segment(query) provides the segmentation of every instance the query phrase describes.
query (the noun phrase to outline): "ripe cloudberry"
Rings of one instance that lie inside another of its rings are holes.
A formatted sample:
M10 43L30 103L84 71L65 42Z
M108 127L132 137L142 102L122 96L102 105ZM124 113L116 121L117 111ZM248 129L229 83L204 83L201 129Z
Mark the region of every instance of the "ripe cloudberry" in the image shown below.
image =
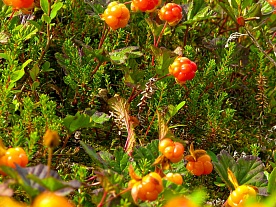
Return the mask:
M137 180L133 179L130 181L128 185L131 189L131 193L134 200L137 201L137 199L139 199L143 201L153 201L157 199L159 194L163 191L163 186L161 177L158 173L154 172L152 172L142 178L141 180Z
M246 200L250 197L256 197L257 193L255 189L252 187L248 185L240 185L242 186L238 186L230 195L227 200L227 204L232 207L242 207Z
M22 167L25 167L28 163L28 158L24 150L20 147L15 147L17 148L9 148L5 153L0 159L0 166L7 166L13 168L17 167L14 165L17 164ZM6 175L4 172L0 171L0 174L5 175Z
M65 197L61 196L58 195L53 192L45 191L37 196L34 200L31 206L32 207L68 207L74 207L74 205L68 201Z
M161 140L159 144L159 150L165 157L171 161L171 162L176 163L182 160L184 151L184 147L181 143L172 141L172 140L168 138L165 138Z
M232 191L227 200L227 206L232 207L243 207L246 201L249 197L253 199L256 198L257 192L258 192L258 188L254 186L248 185L239 185L237 180L233 172L228 168L227 170L228 178L233 185L235 189L236 190Z
M24 9L24 10L28 9L32 9L34 6L34 0L3 0L4 3L9 6L12 6L14 10Z
M168 3L165 5L159 10L158 15L161 20L166 21L172 26L176 25L182 18L182 9L180 5L173 3Z
M151 12L155 10L161 3L161 0L132 0L132 10L135 11L139 10L143 12Z
M205 150L197 149L199 150L194 150L193 143L190 146L190 155L185 156L185 160L189 161L188 162L186 166L186 169L194 175L198 176L202 175L206 175L211 173L213 169L213 164L211 163L211 159L209 155L207 154Z
M192 61L185 57L177 57L174 61L169 67L169 73L175 77L179 82L184 82L188 80L192 80L195 76L196 71L197 69L197 65Z
M107 7L103 14L102 13L101 17L106 23L108 25L114 30L118 29L119 28L124 28L127 24L130 18L130 14L129 10L124 4L116 2L111 2Z
M183 183L183 179L181 175L178 173L171 173L171 172L167 174L166 175L164 178L178 185L181 185Z
M268 3L273 6L276 7L276 0L267 0Z

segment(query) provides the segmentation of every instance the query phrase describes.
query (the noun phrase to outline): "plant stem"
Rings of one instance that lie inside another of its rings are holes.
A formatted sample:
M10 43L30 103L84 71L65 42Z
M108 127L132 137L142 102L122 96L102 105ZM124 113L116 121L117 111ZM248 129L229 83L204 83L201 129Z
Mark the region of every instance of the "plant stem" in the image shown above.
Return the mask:
M146 131L145 136L146 138L152 125L155 119L156 115L158 111L158 109L160 105L162 100L163 92L164 91L162 87L162 92L161 90L159 101L157 107L156 112L153 117Z
M245 26L244 28L248 35L251 39L252 41L259 50L260 52L264 54L264 56L270 60L274 65L276 68L276 63L274 59L273 59L264 51L255 38Z
M107 191L104 190L104 192L102 198L100 202L97 206L98 207L102 207L104 204L104 202L107 196Z
M155 35L154 37L154 46L157 47L158 47L159 42L160 44L161 38L162 36L168 23L166 22L168 21L166 21L158 37L157 42L156 39ZM154 66L154 60L155 58L153 54L152 59L152 66Z
M187 25L185 32L185 34L183 40L183 48L186 46L187 42L188 33L189 29L189 25Z
M161 37L162 37L166 27L167 27L168 22L166 21L162 29L156 42L154 45L156 47L158 47L159 42L161 41Z
M51 165L53 152L53 148L49 147L48 150L48 160L47 164L48 168L47 177L51 176L50 175Z
M50 23L47 23L47 29L46 27L47 36L47 40L46 45L44 49L44 51L43 49L39 58L38 63L40 65L43 59L43 58L48 50L50 46L51 42L51 27ZM48 0L48 14L47 14L50 18L51 10L51 0Z
M106 38L106 37L108 34L110 30L110 27L107 27L107 25L105 23L102 35L99 43L98 48L99 50L101 48Z

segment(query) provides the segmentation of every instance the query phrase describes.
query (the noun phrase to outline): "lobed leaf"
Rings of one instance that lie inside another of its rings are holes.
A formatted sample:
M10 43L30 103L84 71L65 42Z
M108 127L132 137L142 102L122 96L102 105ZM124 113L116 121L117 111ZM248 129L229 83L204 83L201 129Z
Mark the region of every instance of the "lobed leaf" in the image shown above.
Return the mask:
M234 159L229 153L224 150L222 150L218 156L217 154L217 161L213 161L214 168L219 175L223 182L225 182L228 188L234 190L234 187L230 181L229 182L227 170L228 168L233 172L235 172L235 170L233 170L237 168L237 165Z
M235 177L236 177L238 184L241 185L245 184L255 186L259 188L259 192L264 195L266 194L266 190L265 189L267 184L267 180L264 174L264 166L260 159L257 157L250 155L241 158L237 160L237 163L232 156L224 150L223 149L217 157L217 161L213 160L214 167L216 171L219 175L220 177L225 183L229 189L234 190L234 186L228 178L227 174L227 170L228 168L233 172Z

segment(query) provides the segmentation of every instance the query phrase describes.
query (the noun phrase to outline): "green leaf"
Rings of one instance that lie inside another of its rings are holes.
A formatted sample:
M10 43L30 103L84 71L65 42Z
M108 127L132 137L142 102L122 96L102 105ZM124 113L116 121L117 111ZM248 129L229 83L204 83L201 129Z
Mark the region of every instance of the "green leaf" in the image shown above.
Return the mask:
M172 64L175 59L178 55L171 51L163 47L162 48L158 48L154 46L152 46L151 49L154 54L156 63L156 73L159 75L163 76L169 73L168 69L170 65L171 64Z
M35 91L40 84L40 82L38 81L34 81L31 86L32 91Z
M230 6L228 2L227 3L219 1L216 1L222 8L231 18L235 23L236 20L235 13L231 6Z
M136 148L135 148L133 152L133 156L134 160L138 161L138 160L147 158L146 159L153 163L158 156L159 156L159 152L158 148L159 140L152 140L151 142L144 147Z
M218 159L215 153L209 150L207 150L207 154L210 156L212 161L217 162L218 162Z
M220 154L217 157L217 161L213 160L214 167L216 171L219 175L222 180L226 183L227 187L233 190L234 190L234 187L228 178L227 169L229 168L234 174L237 180L239 185L241 185L246 184L255 186L259 188L259 192L264 195L266 194L265 189L266 184L267 186L267 180L264 174L264 166L260 159L257 157L250 155L240 158L236 162L233 157L228 154L225 150L222 150Z
M32 174L30 174L26 177L38 184L42 187L48 190L54 192L59 191L60 193L67 194L72 191L76 188L80 187L80 183L78 181L74 180L67 182L65 182L59 179L53 177L49 177L42 179Z
M16 82L21 79L24 75L25 73L24 69L19 70L15 71L11 74L10 78L11 82Z
M251 155L247 155L247 156L241 158L237 160L237 169L235 173L237 180L238 181L240 185L245 184L249 184L258 187L266 186L267 184L267 180L264 174L264 165L260 159L260 158Z
M179 105L174 106L170 104L169 106L168 104L168 111L165 116L167 118L165 118L167 122L175 115L176 115L181 108L185 105L185 101L183 101L178 104Z
M62 8L63 4L62 2L57 2L52 5L52 9L50 14L50 18L53 19L56 17L58 11Z
M41 18L42 20L43 21L49 24L51 23L51 19L47 14L43 14Z
M24 69L27 65L33 61L32 59L29 59L23 63L21 67L21 69Z
M69 115L68 115L63 119L63 123L65 127L69 130L70 133L72 133L81 128L83 128L90 127L91 125L90 121L90 117L88 115L82 114L79 112L77 112L75 116Z
M49 13L49 1L47 0L40 0L40 4L41 8L42 9L44 13L48 15Z
M29 23L35 26L38 30L39 31L40 31L42 26L41 23L39 23L33 20L28 20Z
M187 15L187 20L193 19L194 16L199 12L202 7L205 8L206 8L206 6L204 0L193 0L191 5L192 5L190 9L189 7L189 11Z
M76 116L68 115L63 119L63 123L65 127L69 130L70 133L72 133L81 128L98 127L102 127L102 123L109 120L109 118L106 114L102 113L96 114L98 113L95 113L91 116L88 115L84 113L77 112L75 115Z
M127 62L127 67L121 67L122 71L124 72L125 80L126 84L142 85L146 84L145 83L144 77L146 76L147 71L143 70L141 70L138 68L138 64L135 59L129 59Z
M237 165L233 157L224 150L222 150L218 156L217 154L217 161L213 161L214 168L219 175L222 180L222 181L226 183L227 187L234 190L234 186L232 184L229 180L228 177L227 168L231 168L230 169L233 173L237 167Z
M0 58L2 58L8 60L11 58L5 53L0 53Z
M276 193L276 167L274 167L274 168L270 174L269 177L268 181L268 185L267 192L271 194L274 193Z
M135 46L130 46L128 47L122 48L109 53L110 58L114 63L118 64L122 64L126 62L129 58L137 58L143 55L144 54L139 51L135 51L139 49L139 47Z
M148 24L150 29L151 29L151 31L154 36L155 37L159 37L160 34L164 26L164 24L157 24L157 22L149 18L147 18L145 19Z
M81 141L80 143L83 148L85 151L96 164L101 168L106 169L108 165L107 164L96 152L95 149L90 146L86 145L85 143Z
M41 70L43 72L50 72L55 70L52 68L50 68L50 63L51 62L47 61L42 65Z
M18 41L25 41L29 39L33 36L38 32L38 30L34 25L28 24L26 25L19 25L13 30L14 32L14 39Z
M34 66L29 72L32 79L34 82L37 78L38 73L39 75L39 68L37 64L34 65Z
M91 120L96 123L99 124L103 124L104 122L109 121L110 118L109 117L107 114L99 112L95 112L91 117Z
M128 174L128 167L130 162L129 161L130 157L129 156L123 149L123 148L120 147L116 149L113 154L114 154L114 159L109 163L112 170L113 170L119 174Z

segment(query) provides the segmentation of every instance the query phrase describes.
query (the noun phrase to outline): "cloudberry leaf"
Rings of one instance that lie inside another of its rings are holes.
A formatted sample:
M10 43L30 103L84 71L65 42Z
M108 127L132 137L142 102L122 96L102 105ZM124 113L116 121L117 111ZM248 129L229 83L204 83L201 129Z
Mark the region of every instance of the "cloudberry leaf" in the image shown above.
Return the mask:
M217 155L218 160L213 160L214 167L217 172L221 178L226 184L230 189L234 190L234 186L233 186L228 178L227 173L227 169L229 168L234 174L236 178L239 185L241 185L245 184L254 186L258 187L259 193L260 194L264 195L268 194L266 192L267 180L264 174L264 165L261 161L260 158L250 155L245 156L240 158L236 161L234 159L229 153L224 150L222 150L218 156Z
M174 61L177 56L177 54L172 51L169 50L163 47L162 48L158 48L154 46L152 46L151 49L154 54L156 63L156 73L161 76L163 76L169 73L168 69L169 67Z

